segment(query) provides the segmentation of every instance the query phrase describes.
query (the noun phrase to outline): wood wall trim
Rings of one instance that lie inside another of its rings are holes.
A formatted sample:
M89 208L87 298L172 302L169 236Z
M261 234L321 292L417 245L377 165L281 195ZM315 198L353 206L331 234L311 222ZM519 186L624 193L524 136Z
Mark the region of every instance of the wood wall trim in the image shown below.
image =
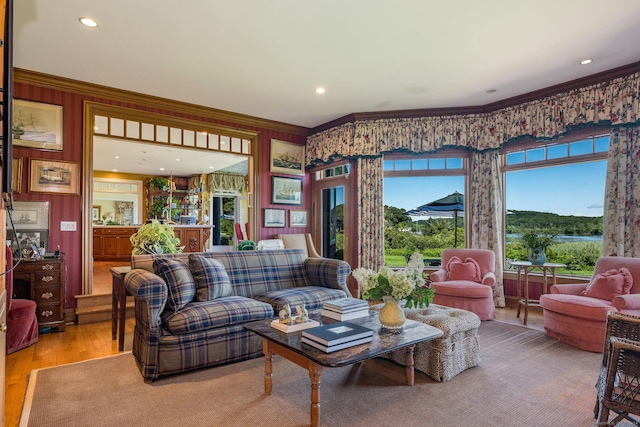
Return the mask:
M352 113L334 120L310 129L309 136L331 128L361 120L372 120L406 118L461 115L483 114L522 104L579 88L589 86L632 74L640 71L640 61L634 63L588 76L545 88L481 106L469 106L445 108L436 108L374 112Z
M50 89L61 90L86 96L101 98L130 103L148 107L154 107L159 109L203 117L209 119L234 123L239 125L262 128L305 136L309 135L309 128L227 111L164 98L109 87L23 69L14 68L14 82L17 82Z

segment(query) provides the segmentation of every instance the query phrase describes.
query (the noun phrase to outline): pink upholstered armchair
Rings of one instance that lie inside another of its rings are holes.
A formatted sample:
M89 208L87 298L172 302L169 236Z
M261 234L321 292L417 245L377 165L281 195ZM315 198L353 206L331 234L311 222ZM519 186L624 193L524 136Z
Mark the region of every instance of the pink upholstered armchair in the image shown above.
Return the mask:
M596 263L590 284L569 284L552 286L549 294L541 295L540 304L543 309L544 327L547 335L581 349L596 352L603 352L607 315L609 311L640 315L640 258L607 256L599 259ZM628 272L619 270L627 268Z
M446 306L458 308L470 311L478 315L481 320L489 320L495 318L495 307L493 299L493 286L496 280L495 273L495 255L493 251L481 249L445 249L442 254L442 268L430 275L431 287L435 289L434 303Z

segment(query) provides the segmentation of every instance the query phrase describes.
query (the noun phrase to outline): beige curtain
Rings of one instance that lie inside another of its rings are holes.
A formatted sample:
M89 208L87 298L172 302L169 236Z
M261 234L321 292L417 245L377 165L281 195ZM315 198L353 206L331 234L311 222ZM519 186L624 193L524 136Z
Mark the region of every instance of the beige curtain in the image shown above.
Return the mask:
M604 255L612 255L634 257L640 257L640 127L616 127L611 129L611 140L609 148L605 192L603 235L603 245Z
M244 192L245 188L246 177L243 175L238 173L222 172L216 172L209 174L209 191L214 193L218 190L226 190Z
M382 158L360 158L357 163L358 201L359 201L358 212L359 262L358 267L372 269L378 271L384 264L384 219L383 196L383 163Z
M488 249L494 251L496 258L496 282L493 289L494 304L498 307L505 307L505 299L503 281L504 254L502 246L502 237L504 203L502 199L503 177L500 167L500 157L497 151L476 152L472 154L469 193L467 197L468 209L468 217L470 222L471 242L470 247L478 249Z

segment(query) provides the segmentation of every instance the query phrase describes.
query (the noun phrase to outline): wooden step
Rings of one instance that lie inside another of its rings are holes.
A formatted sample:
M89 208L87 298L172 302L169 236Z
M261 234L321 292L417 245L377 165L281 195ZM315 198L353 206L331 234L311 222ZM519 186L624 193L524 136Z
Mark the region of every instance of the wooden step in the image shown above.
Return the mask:
M88 303L81 304L78 300L78 305L75 310L78 324L82 324L112 320L112 312L111 297L109 294L109 304L86 304ZM134 316L134 309L135 305L133 297L128 297L126 307L126 317L129 318Z

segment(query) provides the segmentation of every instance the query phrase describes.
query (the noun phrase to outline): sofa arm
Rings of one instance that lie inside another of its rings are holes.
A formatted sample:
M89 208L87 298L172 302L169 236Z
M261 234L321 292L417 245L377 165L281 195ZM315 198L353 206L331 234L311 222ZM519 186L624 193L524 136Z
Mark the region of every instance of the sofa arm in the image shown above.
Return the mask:
M431 273L429 276L430 281L433 282L441 282L446 281L446 270L441 269Z
M158 276L146 270L138 269L134 269L127 273L124 280L127 291L137 299L142 299L146 302L147 310L147 320L151 328L159 328L161 325L160 313L164 310L168 295L168 289L166 283Z
M617 296L612 300L612 304L616 309L621 310L625 309L626 310L640 310L640 294L626 294Z
M496 281L496 277L494 273L495 272L487 272L482 278L481 283L488 286L493 287Z
M329 258L310 258L305 259L303 264L307 282L309 285L344 290L350 297L351 294L347 286L347 279L351 270L349 264L343 261Z
M580 283L576 284L570 284L552 285L550 289L550 294L561 294L576 295L580 295L582 291L586 290L587 284L585 283Z

